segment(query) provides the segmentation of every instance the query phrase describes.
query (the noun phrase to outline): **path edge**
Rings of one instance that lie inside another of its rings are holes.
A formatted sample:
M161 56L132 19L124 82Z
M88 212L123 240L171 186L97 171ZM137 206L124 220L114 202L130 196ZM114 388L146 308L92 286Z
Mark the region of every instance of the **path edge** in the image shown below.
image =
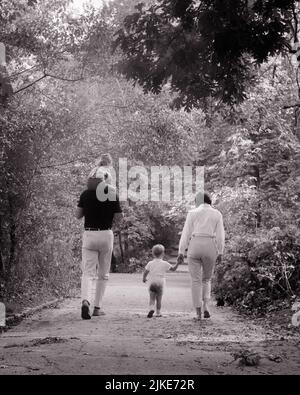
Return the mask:
M23 312L14 314L6 318L6 325L4 329L10 327L8 326L13 326L18 324L24 319L44 309L53 307L59 303L63 302L66 298L57 298L55 299L50 301L34 307L28 308L26 308Z

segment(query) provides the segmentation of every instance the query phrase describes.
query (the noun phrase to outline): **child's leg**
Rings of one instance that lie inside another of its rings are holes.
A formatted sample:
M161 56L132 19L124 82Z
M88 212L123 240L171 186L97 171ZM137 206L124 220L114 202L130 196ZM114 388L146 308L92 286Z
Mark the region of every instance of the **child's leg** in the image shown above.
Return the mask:
M155 308L156 296L156 292L154 292L150 290L149 292L150 296L150 300L149 307L150 305L150 310L153 310L153 312Z
M160 310L161 312L162 297L163 293L162 292L158 292L160 293L157 293L156 298L156 315L158 316L162 315L161 314Z
M147 316L148 318L152 318L154 313L156 297L156 292L152 291L149 288L150 301L149 306L150 304L150 308L149 312Z

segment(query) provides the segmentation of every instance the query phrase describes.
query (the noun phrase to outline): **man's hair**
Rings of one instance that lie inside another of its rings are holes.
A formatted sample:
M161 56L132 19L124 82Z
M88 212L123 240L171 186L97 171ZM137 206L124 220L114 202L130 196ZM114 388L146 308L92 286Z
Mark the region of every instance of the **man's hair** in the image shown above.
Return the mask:
M196 205L199 206L201 204L206 203L210 205L211 205L212 201L210 195L206 192L198 192L195 198Z
M164 246L160 244L156 244L158 245L154 245L152 249L152 253L154 257L159 257L164 254L165 250Z

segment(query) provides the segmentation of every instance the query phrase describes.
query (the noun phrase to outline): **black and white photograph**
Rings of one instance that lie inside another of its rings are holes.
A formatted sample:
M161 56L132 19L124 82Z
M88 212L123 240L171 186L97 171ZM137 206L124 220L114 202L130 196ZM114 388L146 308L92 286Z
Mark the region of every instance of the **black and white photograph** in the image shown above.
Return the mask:
M202 376L297 376L300 371L300 0L0 0L0 376L98 376L100 391L157 392L200 392Z

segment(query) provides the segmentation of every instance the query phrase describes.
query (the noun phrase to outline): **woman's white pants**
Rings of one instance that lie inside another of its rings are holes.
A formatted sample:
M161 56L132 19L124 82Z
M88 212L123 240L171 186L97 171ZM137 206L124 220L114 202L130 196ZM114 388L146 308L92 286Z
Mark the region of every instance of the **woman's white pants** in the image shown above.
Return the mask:
M204 236L193 236L190 242L187 255L188 261L188 266L191 278L191 287L193 304L195 308L202 308L202 301L208 303L211 297L211 280L213 273L218 253L215 241L213 238Z
M85 231L83 235L82 252L82 268L81 291L81 300L87 300L92 305L99 307L101 307L102 301L108 281L111 263L114 236L112 230L105 230L101 231Z

